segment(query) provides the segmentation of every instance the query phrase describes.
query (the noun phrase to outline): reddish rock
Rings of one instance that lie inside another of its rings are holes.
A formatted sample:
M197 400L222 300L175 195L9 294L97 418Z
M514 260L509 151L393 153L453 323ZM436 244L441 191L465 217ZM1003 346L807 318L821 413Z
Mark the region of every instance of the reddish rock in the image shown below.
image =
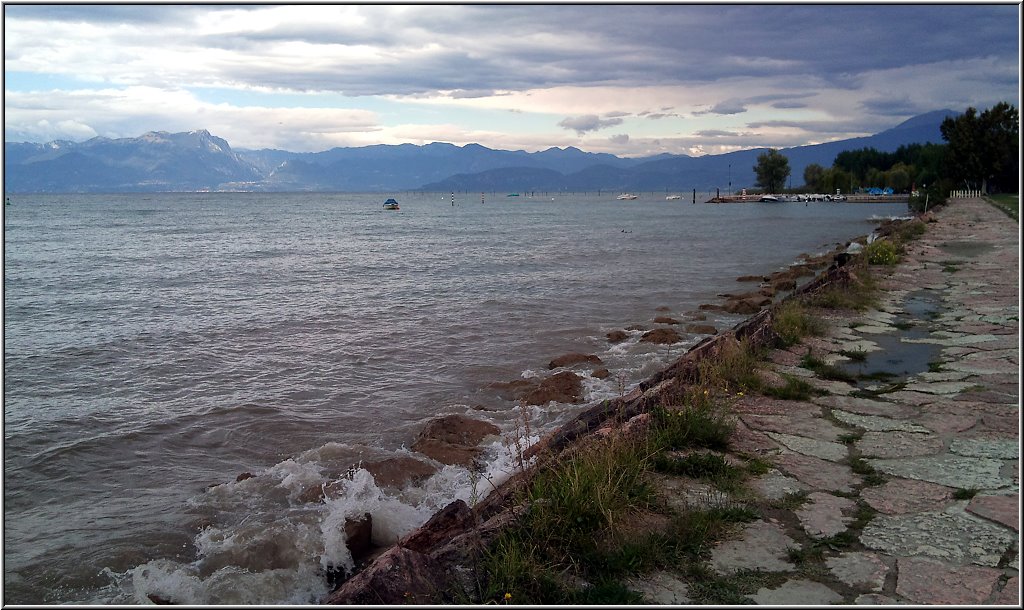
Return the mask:
M705 334L712 335L717 334L717 329L713 325L705 324L687 324L684 331L695 334Z
M772 281L770 285L775 291L785 291L794 290L796 287L796 280L791 278L780 278Z
M861 497L873 508L881 513L893 515L938 510L946 504L951 501L953 490L947 487L927 482L909 479L893 479L880 486L868 487L861 490Z
M723 311L725 310L724 306L716 304L702 304L697 307L701 311Z
M987 602L1004 571L998 569L968 565L952 565L919 557L898 558L898 578L895 592L914 604L955 605L981 605Z
M328 596L323 603L328 604L375 605L428 604L435 601L435 595L445 587L446 575L440 563L425 554L395 545L364 570L347 581Z
M549 362L548 368L553 369L572 366L583 363L596 364L602 364L602 360L598 356L579 353L569 353L558 357Z
M743 315L757 313L760 309L761 306L758 300L750 299L742 299L740 300L728 300L724 306L724 311L730 313ZM767 301L770 303L770 299Z
M670 308L666 306L660 306L656 308L656 311L662 312L666 312L671 311L671 308Z
M622 330L615 330L610 332L606 335L609 342L616 343L621 342L625 340L629 337L628 333Z
M475 523L476 518L473 512L463 500L455 500L436 513L424 524L397 542L401 547L422 553L428 553L457 535L462 533Z
M544 380L533 390L522 397L526 405L544 405L551 401L570 403L577 403L582 401L582 378L569 370L556 374Z
M537 382L525 379L520 379L509 382L491 382L487 387L491 389L497 390L498 394L507 400L512 400L517 398L529 391L533 389L537 386Z
M647 332L642 335L640 341L643 342L659 344L672 344L682 341L681 336L673 329L662 328L652 330Z
M967 511L984 518L998 522L1011 528L1015 531L1019 531L1019 519L1018 496L1004 496L989 495L985 496L975 496L967 507Z
M324 497L324 490L322 482L308 487L304 490L296 497L296 501L302 503L315 503L323 501Z
M775 464L778 469L811 487L823 490L836 491L845 493L853 491L853 486L860 483L860 477L856 476L849 467L817 458L793 453L786 453L774 458Z
M592 371L591 376L598 379L604 379L610 376L610 371L606 368L599 368Z
M408 456L398 456L364 464L363 468L370 472L379 487L402 487L411 483L416 483L436 473L438 468L428 463Z
M729 441L729 448L738 454L752 456L760 456L779 453L780 445L763 433L752 430L741 421L737 421Z
M249 472L244 472L242 473L236 477L236 482L240 482L255 477L255 475Z
M1015 575L1007 580L1002 589L995 597L991 603L1001 605L1008 605L1020 607L1020 597L1019 593L1020 589L1019 580L1019 576Z
M500 430L492 424L462 415L449 415L432 420L420 433L412 449L445 464L470 464L481 451L477 446L482 439L489 435L498 434Z
M670 317L666 316L659 316L654 318L654 323L665 324L673 325L680 324L680 321Z
M741 282L760 282L765 280L765 276L761 275L744 275L736 278L736 281Z

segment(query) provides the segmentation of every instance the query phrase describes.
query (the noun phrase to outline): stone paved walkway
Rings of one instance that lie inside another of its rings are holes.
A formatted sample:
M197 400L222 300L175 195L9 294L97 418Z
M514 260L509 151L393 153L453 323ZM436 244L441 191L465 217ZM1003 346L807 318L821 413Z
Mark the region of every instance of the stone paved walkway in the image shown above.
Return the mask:
M925 235L911 245L899 265L881 275L884 295L877 311L828 313L828 334L771 354L771 369L800 377L830 392L806 402L745 397L735 406L739 422L735 451L764 458L775 467L750 483L763 500L795 500L796 509L772 511L714 549L708 566L724 577L751 570L781 575L782 584L748 595L753 603L779 605L853 604L1019 604L1019 345L1019 225L981 200L958 200L939 210ZM807 353L851 371L873 367L909 372L901 377L856 383L821 379L799 364ZM661 573L635 587L655 603L689 604L685 583L670 574ZM800 561L800 551L819 550L814 566ZM867 358L860 364L847 356L860 352Z

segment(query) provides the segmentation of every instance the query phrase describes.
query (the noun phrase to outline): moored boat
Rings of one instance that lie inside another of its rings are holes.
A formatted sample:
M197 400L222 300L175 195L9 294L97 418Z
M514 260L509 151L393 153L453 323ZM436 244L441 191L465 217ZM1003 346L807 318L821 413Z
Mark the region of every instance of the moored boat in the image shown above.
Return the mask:
M388 198L383 205L384 210L400 210L399 205L397 201L392 198Z
M627 193L623 193L617 197L617 200L634 200L638 198L638 196L634 194Z

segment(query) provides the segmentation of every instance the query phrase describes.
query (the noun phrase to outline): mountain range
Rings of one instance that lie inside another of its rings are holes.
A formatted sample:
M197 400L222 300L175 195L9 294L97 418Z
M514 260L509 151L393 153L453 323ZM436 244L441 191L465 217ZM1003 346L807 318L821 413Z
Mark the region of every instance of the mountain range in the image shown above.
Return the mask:
M752 187L756 181L753 168L765 148L696 157L665 154L643 158L621 158L610 154L584 152L574 147L549 149L537 152L495 150L474 143L461 146L446 143L385 145L332 149L314 153L298 153L274 149L232 150L227 141L202 130L181 133L151 132L136 138L113 139L98 137L82 142L56 141L43 144L4 142L4 186L7 193L48 192L297 191L379 192L415 190L488 192L501 191L684 191ZM939 126L946 117L960 114L951 110L940 110L917 116L876 135L779 150L789 159L792 181L801 185L804 168L812 162L829 168L839 152L869 147L889 153L906 144L942 142Z

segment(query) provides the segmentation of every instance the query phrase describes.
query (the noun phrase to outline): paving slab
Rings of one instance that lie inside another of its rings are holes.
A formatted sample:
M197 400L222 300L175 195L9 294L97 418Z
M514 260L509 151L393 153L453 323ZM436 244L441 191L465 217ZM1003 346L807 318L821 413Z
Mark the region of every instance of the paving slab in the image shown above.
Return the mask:
M975 458L944 454L939 456L930 456L887 459L871 458L867 460L870 465L881 472L898 477L921 480L956 488L988 490L1001 488L1011 484L999 473L1004 462L988 458Z
M683 605L691 603L688 591L688 585L670 573L659 571L646 576L630 579L625 583L627 588L644 596L645 600L653 604L666 605Z
M948 511L930 512L905 515L878 515L864 527L860 539L866 548L896 556L925 556L944 561L995 567L1009 547L1016 543L1017 537L1002 526L992 524L971 515Z
M908 421L891 419L892 418L851 413L840 409L833 409L832 413L835 418L845 423L862 428L869 431L896 431L930 433L931 431L921 426Z
M783 453L775 458L775 464L779 469L814 489L846 493L851 492L854 486L860 484L861 480L848 466L831 462L813 457L795 453Z
M790 477L772 468L768 473L753 480L749 484L751 488L762 497L769 500L780 500L790 494L797 493L809 490L809 486L792 477Z
M976 383L964 381L947 381L943 382L916 382L908 383L905 387L906 391L918 392L936 395L941 395L958 394L977 385Z
M762 605L828 605L843 602L842 596L820 583L806 580L790 580L775 589L762 588L756 594L751 597L755 604Z
M896 594L914 603L921 604L964 605L976 605L985 604L990 598L999 579L1002 574L1001 570L983 567L950 565L936 561L918 557L901 557L898 562L898 575Z
M785 415L742 414L739 418L753 430L765 432L770 432L821 439L834 439L847 432L830 421L811 412L806 411ZM819 410L816 406L804 404L805 409Z
M867 432L858 440L854 444L863 457L892 458L934 455L944 450L944 442L938 435L898 431L886 432Z
M1005 583L1001 591L994 596L992 603L1002 605L1007 604L1020 607L1020 589L1019 576L1013 576Z
M951 502L954 489L944 486L917 480L899 479L893 479L879 486L862 488L860 497L879 513L893 515L931 511L942 509Z
M1019 494L1012 495L982 495L972 498L966 510L983 518L1000 523L1019 532Z
M826 559L825 564L836 579L855 589L873 592L881 592L884 586L886 576L889 572L889 568L877 554L868 552L850 552Z
M789 572L795 570L795 565L788 560L788 548L800 548L799 544L785 533L779 525L762 521L756 521L745 526L738 540L727 541L717 546L712 552L710 563L711 567L720 574L729 574L742 570L759 570L773 572Z
M848 448L843 444L806 437L774 432L764 432L767 436L794 452L830 461L837 462L847 458L849 453Z
M818 539L834 536L846 530L848 525L852 520L851 516L856 509L856 503L851 499L820 492L815 492L808 495L808 502L795 512L805 532L811 537Z
M839 409L850 413L879 416L900 419L906 419L917 415L918 410L910 406L897 403L846 395L829 395L813 398L812 403L834 409Z
M978 439L954 439L950 445L949 452L968 457L981 457L1006 460L1019 458L1019 444L1017 438L1002 440Z
M874 593L868 593L870 594L859 595L854 601L854 605L901 605L906 603L904 602L898 601L886 595Z

